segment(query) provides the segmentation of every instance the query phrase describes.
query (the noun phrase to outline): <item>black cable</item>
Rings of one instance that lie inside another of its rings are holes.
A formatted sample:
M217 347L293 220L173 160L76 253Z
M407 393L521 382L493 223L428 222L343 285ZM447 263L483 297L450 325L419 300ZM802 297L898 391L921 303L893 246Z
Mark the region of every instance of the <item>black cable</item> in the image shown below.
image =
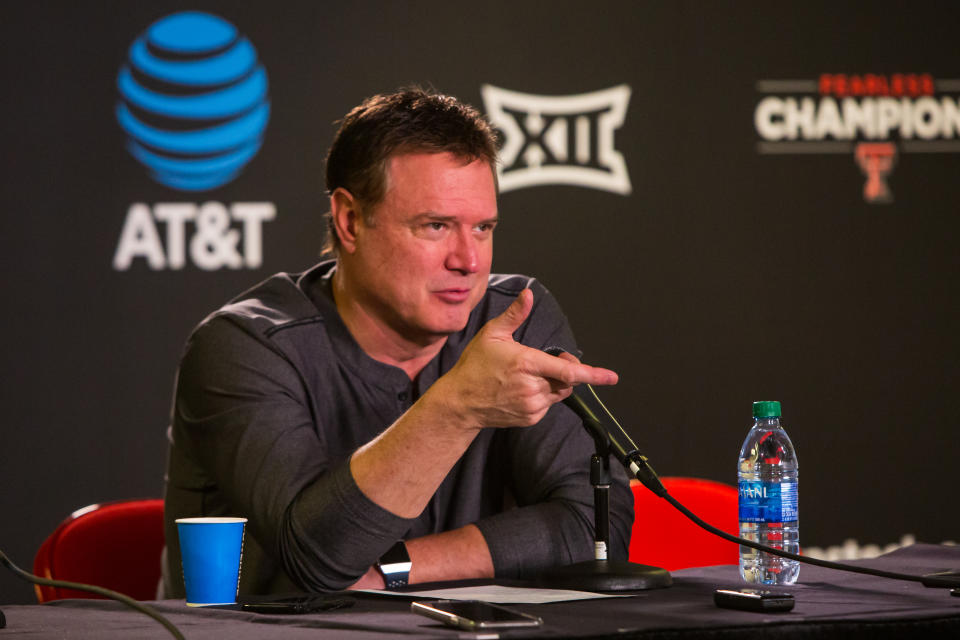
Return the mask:
M618 427L625 440L631 448L626 455L626 459L623 463L645 487L655 494L665 499L689 519L702 528L726 540L774 555L805 563L832 569L871 575L885 578L918 582L928 587L938 587L955 588L960 587L960 575L954 572L946 572L942 574L930 574L922 576L893 572L827 561L796 554L731 535L705 522L690 511L669 494L644 456L640 455L630 437L612 414L603 403L590 385L586 384L587 389L612 422ZM617 445L623 450L623 445Z
M119 601L144 614L154 619L162 625L178 640L185 640L183 635L169 620L145 605L121 593L97 586L60 580L42 578L22 570L11 561L1 549L0 551L0 562L8 568L16 575L26 581L43 586L48 586L72 589L94 593L112 599Z
M827 568L871 575L893 579L921 582L926 586L949 587L957 587L960 583L956 580L931 576L920 576L838 563L796 554L731 535L707 523L691 512L672 496L667 494L662 497L696 524L710 532L732 542L755 549L790 559Z

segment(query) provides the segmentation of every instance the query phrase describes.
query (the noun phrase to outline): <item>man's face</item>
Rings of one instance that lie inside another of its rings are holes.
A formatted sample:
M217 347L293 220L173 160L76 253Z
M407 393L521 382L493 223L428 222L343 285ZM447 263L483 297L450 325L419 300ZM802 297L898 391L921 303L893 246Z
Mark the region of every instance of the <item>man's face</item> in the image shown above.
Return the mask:
M481 159L468 163L449 153L413 153L392 157L387 164L387 189L384 199L372 209L369 226L360 218L356 224L356 246L350 257L355 298L377 323L405 340L423 344L462 329L466 324L470 312L484 294L491 268L493 231L497 218L496 191L490 166Z

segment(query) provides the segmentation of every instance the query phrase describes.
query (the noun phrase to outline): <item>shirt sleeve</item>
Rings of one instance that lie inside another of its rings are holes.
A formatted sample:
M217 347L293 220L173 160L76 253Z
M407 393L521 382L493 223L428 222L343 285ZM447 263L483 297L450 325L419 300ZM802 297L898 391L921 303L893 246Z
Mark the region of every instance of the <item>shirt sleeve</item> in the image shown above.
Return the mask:
M190 339L178 375L173 420L173 442L178 455L187 460L174 481L212 488L235 514L249 517L248 529L268 553L279 560L287 575L307 591L340 590L356 581L409 527L411 521L394 515L372 502L359 490L350 472L348 458L332 459L318 434L304 385L295 367L269 341L226 317L215 318L199 328Z
M593 490L590 480L590 458L595 450L594 444L577 416L563 404L557 404L550 409L542 421L533 427L509 429L512 488L517 507L480 520L477 525L489 546L497 578L531 578L541 571L550 567L588 560L594 557L594 527ZM535 305L529 320L516 337L523 343L536 348L558 346L574 354L579 355L569 324L554 298L539 283L534 283ZM609 557L614 560L626 561L633 519L633 500L626 473L617 460L611 459L612 482L609 503L610 536Z

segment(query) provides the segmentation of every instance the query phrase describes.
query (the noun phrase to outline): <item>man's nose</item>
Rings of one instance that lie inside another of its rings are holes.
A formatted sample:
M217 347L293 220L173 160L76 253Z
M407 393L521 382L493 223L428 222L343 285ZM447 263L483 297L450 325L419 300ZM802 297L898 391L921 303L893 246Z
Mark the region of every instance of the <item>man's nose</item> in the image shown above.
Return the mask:
M477 241L468 230L461 230L451 238L451 245L447 256L446 267L450 270L457 271L465 274L478 272L478 258Z

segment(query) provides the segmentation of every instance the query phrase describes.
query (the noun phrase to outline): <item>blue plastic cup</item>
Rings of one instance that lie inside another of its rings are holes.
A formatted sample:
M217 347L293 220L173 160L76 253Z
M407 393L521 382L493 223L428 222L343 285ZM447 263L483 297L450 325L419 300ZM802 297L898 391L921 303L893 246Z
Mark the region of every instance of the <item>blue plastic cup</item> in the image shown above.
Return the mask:
M230 517L198 517L176 519L180 543L181 559L186 595L187 606L201 606L236 603L238 589L246 518Z

